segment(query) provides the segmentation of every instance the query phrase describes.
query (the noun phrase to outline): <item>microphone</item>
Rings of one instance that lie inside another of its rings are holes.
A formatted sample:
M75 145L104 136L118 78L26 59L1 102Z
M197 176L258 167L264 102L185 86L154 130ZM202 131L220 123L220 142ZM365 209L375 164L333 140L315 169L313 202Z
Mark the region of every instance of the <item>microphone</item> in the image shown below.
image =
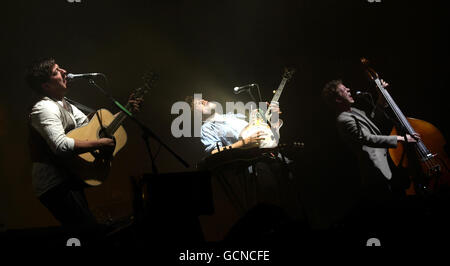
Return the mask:
M365 95L372 95L368 92L356 91L355 94L356 97L361 97Z
M244 91L246 91L250 89L252 87L257 86L257 84L247 84L249 85L245 85L240 87L234 87L233 93L234 92L236 94L238 94Z
M91 78L96 76L103 75L102 73L89 73L75 74L69 73L66 75L66 79L69 80L84 78Z

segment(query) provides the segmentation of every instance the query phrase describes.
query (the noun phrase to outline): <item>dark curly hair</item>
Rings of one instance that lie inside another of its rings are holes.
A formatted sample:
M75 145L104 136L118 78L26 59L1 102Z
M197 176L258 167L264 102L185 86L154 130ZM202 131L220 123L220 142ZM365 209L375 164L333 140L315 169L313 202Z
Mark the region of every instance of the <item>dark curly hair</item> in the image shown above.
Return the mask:
M52 67L56 64L54 58L44 58L46 59L37 60L32 63L27 69L25 79L30 88L34 90L36 93L40 94L42 91L42 84L49 80L52 73Z
M335 80L334 80L327 82L322 90L322 94L321 94L323 99L328 105L333 106L334 106L336 98L338 97L337 88L339 84L342 84L342 80L341 79Z

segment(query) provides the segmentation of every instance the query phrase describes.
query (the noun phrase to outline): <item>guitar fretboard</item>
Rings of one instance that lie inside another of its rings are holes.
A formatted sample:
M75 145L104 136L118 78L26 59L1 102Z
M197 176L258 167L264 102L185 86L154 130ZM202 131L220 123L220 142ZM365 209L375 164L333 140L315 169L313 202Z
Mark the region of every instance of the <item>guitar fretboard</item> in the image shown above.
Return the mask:
M416 133L415 131L408 121L406 117L402 112L395 102L390 94L382 85L380 80L376 78L375 82L377 86L377 87L380 91L388 104L392 110L397 119L397 120L403 128L409 135L413 135ZM415 146L416 147L420 157L423 162L433 156L425 145L421 140L418 140Z

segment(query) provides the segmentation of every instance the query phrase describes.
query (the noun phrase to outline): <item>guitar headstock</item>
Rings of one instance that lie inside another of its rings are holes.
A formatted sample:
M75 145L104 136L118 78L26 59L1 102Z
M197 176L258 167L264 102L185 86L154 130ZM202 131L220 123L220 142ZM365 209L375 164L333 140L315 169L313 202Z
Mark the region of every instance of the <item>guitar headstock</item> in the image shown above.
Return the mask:
M284 69L283 78L287 78L285 79L290 80L295 72L296 72L296 69L294 68L285 67Z
M156 81L157 81L158 77L154 72L146 72L143 76L142 78L144 82L144 84L140 87L134 90L133 93L135 96L135 98L139 98L143 96L150 91Z
M144 82L142 86L135 89L133 91L130 95L126 108L129 109L133 106L134 112L138 110L140 105L142 102L145 95L146 94L153 88L155 82L157 81L158 77L154 72L147 72L143 75L142 80L143 78Z
M144 87L145 87L149 90L150 90L159 78L159 77L156 73L152 71L149 71L145 73L142 78L144 81Z

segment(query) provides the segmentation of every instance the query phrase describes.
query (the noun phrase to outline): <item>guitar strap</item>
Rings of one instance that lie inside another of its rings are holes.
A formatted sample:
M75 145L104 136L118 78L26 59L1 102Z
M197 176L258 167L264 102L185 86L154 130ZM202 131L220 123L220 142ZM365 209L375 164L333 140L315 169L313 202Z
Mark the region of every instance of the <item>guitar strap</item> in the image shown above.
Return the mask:
M64 97L65 100L71 104L72 104L78 108L79 109L86 114L89 114L95 112L95 110L80 103L66 97Z
M64 98L62 101L63 105L63 108L73 115L73 110L71 105L67 103L67 100L66 102Z
M218 152L221 152L219 145L219 142L216 142L216 148Z
M64 97L65 100L71 104L72 104L78 108L80 110L86 114L90 114L96 112L96 115L99 121L99 122L101 129L101 130L105 130L105 128L102 122L102 120L98 112L95 110L82 104L78 102L73 100L66 97Z

